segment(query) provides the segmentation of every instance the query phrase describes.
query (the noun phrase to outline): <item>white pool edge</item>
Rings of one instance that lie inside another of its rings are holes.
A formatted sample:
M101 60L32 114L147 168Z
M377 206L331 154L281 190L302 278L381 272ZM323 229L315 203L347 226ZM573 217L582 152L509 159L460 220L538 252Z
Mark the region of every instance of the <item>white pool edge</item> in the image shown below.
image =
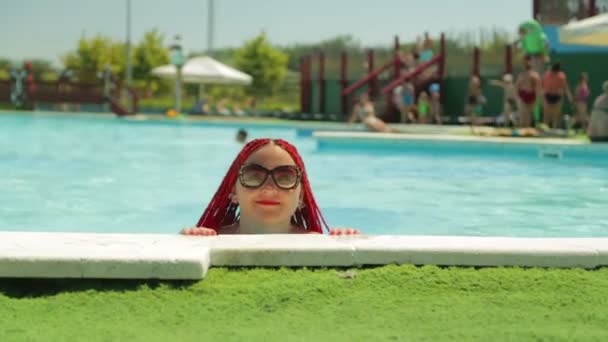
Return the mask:
M33 232L0 232L0 278L88 278L113 279L203 279L209 267L220 266L275 267L279 266L294 267L354 267L366 265L406 264L425 265L458 266L579 268L592 269L608 265L608 238L520 238L498 237L420 236L394 236L386 235L347 237L332 237L323 235L282 235L195 237L161 234L40 233Z
M395 140L396 141L442 141L465 142L476 142L506 144L522 144L545 145L584 146L590 146L590 142L575 139L557 138L512 137L492 137L461 135L439 134L420 134L412 133L408 134L398 133L349 132L333 131L315 131L311 135L318 140L325 140L329 141L336 140L379 141Z

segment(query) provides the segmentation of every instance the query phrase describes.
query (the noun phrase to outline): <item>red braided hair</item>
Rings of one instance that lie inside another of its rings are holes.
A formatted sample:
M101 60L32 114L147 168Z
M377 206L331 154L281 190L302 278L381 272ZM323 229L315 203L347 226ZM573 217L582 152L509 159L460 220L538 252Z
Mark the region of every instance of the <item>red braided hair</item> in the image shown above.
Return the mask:
M296 148L285 140L279 139L272 140L266 139L255 139L246 144L231 165L227 173L208 206L197 223L197 227L204 227L213 229L217 231L219 228L233 224L239 221L238 211L238 204L232 203L230 196L231 192L237 181L240 168L253 152L271 142L284 149L291 157L302 173L301 183L302 199L302 206L296 210L291 219L292 224L309 231L323 233L323 226L328 229L329 228L314 198L303 161Z

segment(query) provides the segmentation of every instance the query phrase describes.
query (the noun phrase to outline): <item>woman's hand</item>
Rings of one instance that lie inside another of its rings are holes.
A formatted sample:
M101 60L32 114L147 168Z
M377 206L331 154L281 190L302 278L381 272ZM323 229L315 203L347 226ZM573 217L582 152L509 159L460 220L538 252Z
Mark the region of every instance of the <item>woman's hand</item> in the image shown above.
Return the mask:
M335 235L333 236L340 235L361 235L361 233L359 230L351 228L336 228L334 229L330 229L329 231L329 235Z
M190 228L185 228L180 231L180 234L185 235L189 235L208 236L216 236L217 234L216 230L208 228L200 227L194 227Z

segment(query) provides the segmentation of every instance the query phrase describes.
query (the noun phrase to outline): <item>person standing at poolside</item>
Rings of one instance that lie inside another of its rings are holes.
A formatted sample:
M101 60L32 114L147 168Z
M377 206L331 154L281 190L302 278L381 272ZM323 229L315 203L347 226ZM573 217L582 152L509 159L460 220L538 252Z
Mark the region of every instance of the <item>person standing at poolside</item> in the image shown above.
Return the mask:
M431 119L437 124L442 125L442 111L443 111L441 103L440 88L440 84L436 83L431 84L429 89L430 91L430 109Z
M481 113L481 108L485 101L485 99L483 96L481 86L481 82L479 76L473 75L470 79L468 87L467 97L465 107L465 113L468 119L471 126L471 130L473 130L473 126L477 126L477 115Z
M521 45L521 49L524 51L525 57L529 57L532 68L541 73L544 64L548 61L548 56L549 46L547 37L544 32L541 25L537 20L532 19L520 24L518 29L519 35L519 39L514 43L521 43L519 44L514 44L517 46Z
M572 126L578 126L585 131L589 123L588 106L587 102L590 95L590 91L588 85L588 74L584 72L580 74L578 85L575 90L576 102L576 113L573 119Z
M541 82L539 74L533 70L532 63L532 59L529 55L524 58L524 70L518 74L515 86L517 92L519 103L519 128L525 128L532 127L532 116L537 99L537 98L542 92Z
M513 112L517 109L517 94L513 80L513 76L510 74L504 74L502 81L495 80L491 80L489 83L492 85L500 87L503 89L503 112L504 120L503 125L508 127L511 123L515 123Z
M424 39L421 43L418 39L417 46L418 44L418 49L420 52L420 62L423 63L431 60L434 56L432 43L433 45L429 32L425 32L424 37Z
M426 91L422 91L419 96L418 98L417 105L418 119L418 123L422 124L426 124L429 122L430 110L430 105L429 96L427 92Z
M543 74L542 84L544 95L543 100L543 123L552 128L558 128L562 120L562 105L564 92L566 95L570 103L573 103L573 98L565 73L561 69L561 65L559 62L555 62L551 67L551 69L546 71L544 75Z
M589 126L587 132L591 141L596 142L608 142L608 81L603 82L603 94L597 97L593 104Z
M393 101L395 105L399 110L401 115L401 123L409 122L413 122L412 107L415 101L415 92L413 84L407 79L403 81L402 85L396 87L393 91Z

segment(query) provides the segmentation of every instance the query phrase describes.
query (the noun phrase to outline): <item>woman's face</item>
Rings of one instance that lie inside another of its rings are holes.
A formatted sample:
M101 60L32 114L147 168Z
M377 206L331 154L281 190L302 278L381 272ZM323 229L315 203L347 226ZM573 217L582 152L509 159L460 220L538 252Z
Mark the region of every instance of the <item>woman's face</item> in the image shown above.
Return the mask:
M298 208L302 199L301 184L296 164L289 154L281 147L271 142L252 153L242 166L240 176L235 185L231 200L239 205L241 220L245 219L258 225L279 226L288 226L292 216ZM241 180L246 181L249 186L242 185ZM269 175L267 170L275 170ZM282 188L290 187L294 184L293 188L287 189ZM256 187L251 187L252 183ZM279 183L280 187L274 181Z

